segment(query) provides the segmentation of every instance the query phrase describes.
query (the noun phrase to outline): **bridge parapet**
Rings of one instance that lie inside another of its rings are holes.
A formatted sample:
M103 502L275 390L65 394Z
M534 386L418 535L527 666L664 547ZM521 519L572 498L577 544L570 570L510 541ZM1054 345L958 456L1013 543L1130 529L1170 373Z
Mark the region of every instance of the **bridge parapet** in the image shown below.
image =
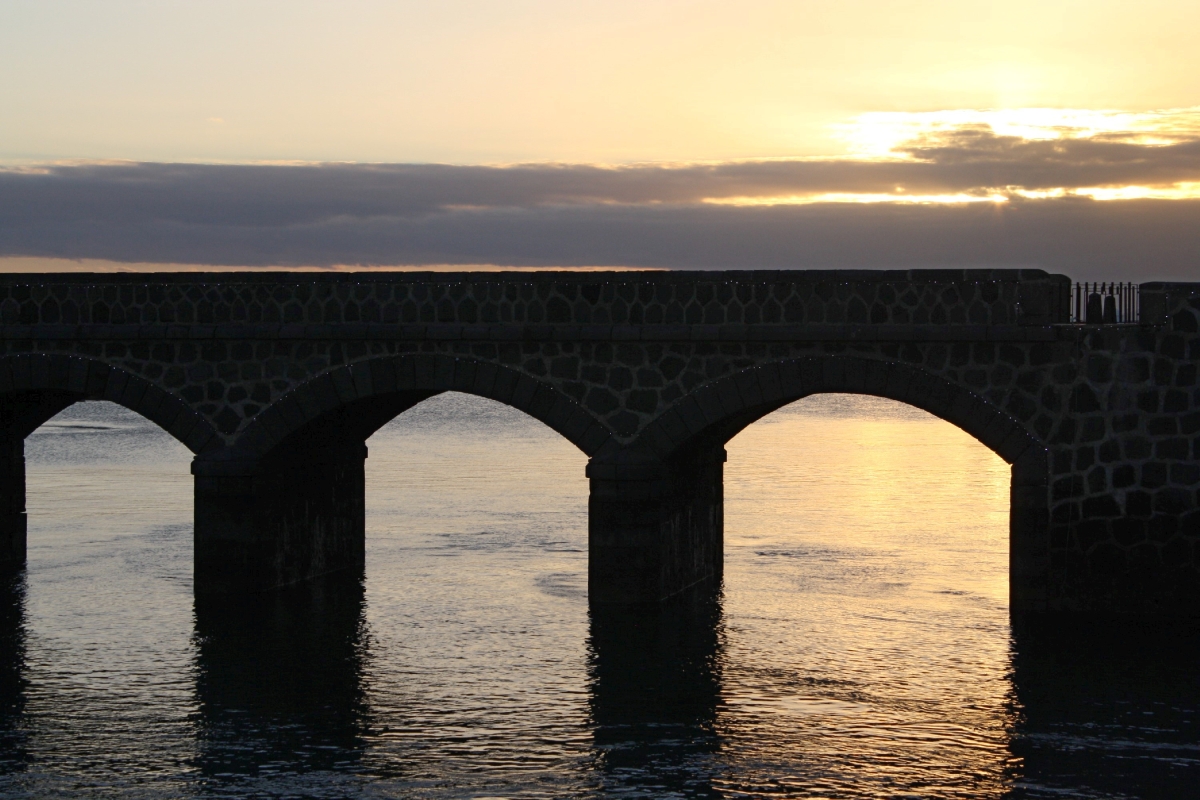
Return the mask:
M951 270L840 271L404 273L239 273L0 275L0 323L8 325L221 325L241 323L320 324L373 323L397 324L454 323L465 325L502 323L608 325L840 324L961 325L1049 324L1069 321L1070 280L1036 270Z

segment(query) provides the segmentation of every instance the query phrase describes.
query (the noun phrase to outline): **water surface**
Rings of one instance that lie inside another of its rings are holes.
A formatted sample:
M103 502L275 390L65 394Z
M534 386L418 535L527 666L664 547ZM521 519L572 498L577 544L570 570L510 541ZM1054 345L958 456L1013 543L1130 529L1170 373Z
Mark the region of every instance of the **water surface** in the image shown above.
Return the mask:
M1181 631L1011 630L1007 606L1007 465L965 434L910 407L871 398L831 395L800 401L751 426L730 443L726 479L726 574L720 592L699 592L654 613L589 612L586 595L586 486L583 455L540 423L491 401L447 393L407 411L368 441L367 569L362 581L329 581L235 605L195 602L191 592L191 454L151 424L109 403L80 403L28 439L29 569L0 590L0 794L16 797L1195 797L1200 780L1200 685L1195 634Z

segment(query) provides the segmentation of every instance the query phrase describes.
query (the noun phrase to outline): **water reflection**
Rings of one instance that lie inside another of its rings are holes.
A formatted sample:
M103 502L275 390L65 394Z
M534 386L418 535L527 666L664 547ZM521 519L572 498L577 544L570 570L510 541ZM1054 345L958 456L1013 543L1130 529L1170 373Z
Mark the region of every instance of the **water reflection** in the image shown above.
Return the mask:
M1194 797L1200 782L1200 649L1194 629L1066 625L1010 628L1007 604L1007 466L961 432L911 409L840 397L808 400L752 425L728 446L725 593L634 613L587 608L586 484L581 454L544 426L496 405L452 395L414 409L372 438L368 472L368 573L365 585L323 584L227 606L191 595L191 490L186 454L161 431L117 408L75 409L61 427L30 437L30 566L25 582L0 583L0 797L618 797L1055 798Z
M606 791L639 790L662 796L716 796L709 767L721 746L716 730L721 694L721 667L724 639L720 596L707 586L654 610L591 607L589 647L590 706L597 768Z
M366 709L362 680L367 638L363 614L363 586L360 578L324 580L289 590L255 596L252 602L198 596L195 615L197 651L196 674L198 756L196 765L203 777L218 778L225 789L241 780L352 769L362 757Z
M1013 797L1084 797L1195 798L1200 784L1200 638L1200 623L1195 621L1101 620L1070 619L1016 619L1013 626L1013 701L1016 723L1009 747L1018 760L1013 783Z
M29 756L21 723L26 703L25 690L25 574L0 576L0 775L21 770L28 762Z

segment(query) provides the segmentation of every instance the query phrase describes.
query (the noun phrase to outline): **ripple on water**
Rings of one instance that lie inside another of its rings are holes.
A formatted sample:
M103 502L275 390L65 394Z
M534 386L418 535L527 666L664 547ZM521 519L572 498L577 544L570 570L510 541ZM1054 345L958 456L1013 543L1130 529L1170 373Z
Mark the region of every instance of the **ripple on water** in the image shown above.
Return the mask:
M1200 779L1200 684L1195 631L1011 630L1007 613L1007 466L965 435L920 411L873 398L812 397L765 418L730 442L726 494L726 569L722 594L697 593L657 611L623 612L588 608L585 456L528 417L494 403L448 393L413 408L371 438L368 463L368 563L365 580L325 581L230 608L191 597L191 455L155 427L111 404L74 406L28 439L30 558L27 574L0 585L0 795L18 797L1015 797L1192 797Z

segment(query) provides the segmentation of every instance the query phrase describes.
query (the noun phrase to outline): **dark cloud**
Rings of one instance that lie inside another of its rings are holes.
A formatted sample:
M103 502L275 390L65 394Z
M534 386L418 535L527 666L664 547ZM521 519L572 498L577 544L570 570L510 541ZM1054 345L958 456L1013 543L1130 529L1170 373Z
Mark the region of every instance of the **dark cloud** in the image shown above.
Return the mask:
M524 207L555 204L646 203L689 204L709 199L826 193L890 193L899 185L912 194L979 192L1013 187L1026 189L1073 188L1113 185L1159 185L1200 180L1200 139L1151 147L1119 138L1062 139L1037 141L995 135L990 129L968 127L926 136L903 145L897 152L912 158L906 161L805 160L613 167L541 164L501 167L399 164L325 164L290 166L126 163L52 166L33 171L0 171L0 215L15 221L29 215L122 220L126 215L211 224L277 225L306 223L341 216L416 216L455 207Z
M148 164L84 164L0 172L0 254L222 265L277 265L479 263L510 265L607 265L712 268L895 267L915 265L1034 265L1090 279L1196 278L1200 273L1200 200L1096 202L1077 198L968 205L823 204L765 207L714 206L702 202L708 198L891 192L899 185L911 194L979 192L1005 186L1038 189L1132 184L1157 185L1200 179L1200 140L1153 148L1116 137L1039 142L998 136L988 129L964 128L909 142L909 161L777 161L670 166L521 165L508 167L325 164L300 166Z
M1046 200L1006 205L932 206L830 204L763 208L595 206L449 212L417 219L345 217L307 224L283 226L200 225L154 220L116 225L96 219L0 230L0 249L11 254L221 265L273 265L489 263L514 266L595 265L694 268L772 268L958 266L1034 266L1095 280L1200 279L1200 201L1137 201L1100 203L1082 200Z
M901 147L898 152L908 154L949 190L969 191L973 188L1074 189L1087 187L1132 185L1153 186L1200 180L1200 138L1164 145L1145 145L1121 136L1043 140L1029 140L1011 136L997 136L988 126L962 128L920 138Z

